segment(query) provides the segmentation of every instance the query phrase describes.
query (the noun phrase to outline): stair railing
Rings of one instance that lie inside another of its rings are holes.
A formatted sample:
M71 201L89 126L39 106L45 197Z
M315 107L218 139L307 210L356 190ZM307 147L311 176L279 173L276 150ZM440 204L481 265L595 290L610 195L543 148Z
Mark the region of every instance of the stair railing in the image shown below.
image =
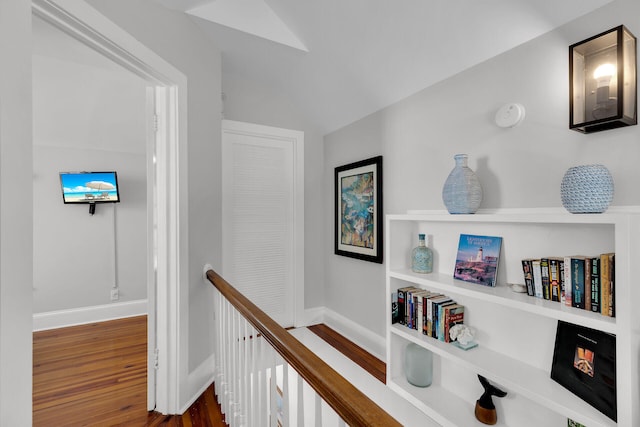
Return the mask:
M232 427L295 427L346 426L401 426L398 422L244 296L213 270L207 269L206 276L216 289L214 306L216 329L216 345L215 356L216 370L215 389L228 425Z

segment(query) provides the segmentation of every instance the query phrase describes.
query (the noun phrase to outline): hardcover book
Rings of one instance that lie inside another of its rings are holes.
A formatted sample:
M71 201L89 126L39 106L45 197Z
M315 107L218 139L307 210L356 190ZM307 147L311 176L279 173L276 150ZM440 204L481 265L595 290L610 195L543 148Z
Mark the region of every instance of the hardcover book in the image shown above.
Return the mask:
M532 262L533 279L534 285L534 296L537 298L543 298L542 279L541 268L540 263L540 259L533 259Z
M600 277L601 289L600 300L600 308L601 314L605 316L609 316L609 311L610 293L611 289L610 285L611 279L611 275L610 254L606 253L601 255L600 260L601 261L600 268Z
M549 258L549 272L550 292L550 296L552 301L561 302L561 265L563 262L563 260L556 258Z
M391 320L392 324L394 324L399 322L398 308L398 296L397 292L393 292L391 298Z
M437 317L439 304L443 304L448 302L452 302L450 297L442 295L429 300L429 304L427 308L427 335L434 338L437 338L437 331L436 327L437 323Z
M571 257L571 273L572 295L572 306L581 309L585 309L585 257L579 256Z
M520 262L522 263L524 279L525 284L527 291L528 296L534 296L535 294L534 289L533 268L531 259L524 259Z
M445 307L444 312L445 312L444 319L444 327L443 340L446 342L450 342L450 335L449 335L451 327L457 324L464 324L464 306L459 304L453 304Z
M600 257L593 257L591 264L591 312L600 312Z
M454 272L454 278L460 280L481 284L487 286L495 286L499 259L502 241L502 237L469 235L461 233L460 237Z
M616 390L616 336L611 334L558 320L557 331L551 373L551 378L613 420L617 421Z
M424 298L423 305L423 334L428 336L432 336L432 320L433 300L439 298L446 297L445 296L436 292Z
M551 300L550 281L549 259L547 258L540 259L541 277L542 282L543 298L546 300Z
M565 305L571 307L573 306L572 283L571 276L571 256L564 256L564 279L565 301Z

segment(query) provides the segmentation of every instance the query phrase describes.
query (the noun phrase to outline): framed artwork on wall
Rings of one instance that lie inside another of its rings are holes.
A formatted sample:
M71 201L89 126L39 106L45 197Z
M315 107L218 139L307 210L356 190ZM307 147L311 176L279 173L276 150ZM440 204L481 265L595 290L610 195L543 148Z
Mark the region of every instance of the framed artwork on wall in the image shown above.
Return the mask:
M378 263L382 263L383 255L383 236L382 232L383 216L382 191L382 156L375 157L335 168L335 254Z

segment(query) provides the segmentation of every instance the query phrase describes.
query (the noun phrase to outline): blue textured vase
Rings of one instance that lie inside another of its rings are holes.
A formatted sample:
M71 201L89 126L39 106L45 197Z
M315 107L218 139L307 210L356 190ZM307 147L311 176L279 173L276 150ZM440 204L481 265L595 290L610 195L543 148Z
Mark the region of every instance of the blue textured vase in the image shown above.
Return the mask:
M609 171L605 166L598 164L592 165L584 165L569 168L562 179L561 186L561 198L563 206L571 213L604 213L613 199L614 191L614 184L613 179Z
M467 165L467 154L458 154L454 156L455 164L454 168L446 179L442 192L443 201L449 213L454 214L472 214L476 212L479 207L483 197L483 191L480 183L475 173Z
M407 381L411 384L418 387L427 387L431 385L433 376L433 356L432 352L414 343L409 343L405 349L405 355L404 368Z
M425 234L419 234L419 245L412 250L411 268L413 272L425 274L431 273L433 270L433 254L431 249L426 246Z

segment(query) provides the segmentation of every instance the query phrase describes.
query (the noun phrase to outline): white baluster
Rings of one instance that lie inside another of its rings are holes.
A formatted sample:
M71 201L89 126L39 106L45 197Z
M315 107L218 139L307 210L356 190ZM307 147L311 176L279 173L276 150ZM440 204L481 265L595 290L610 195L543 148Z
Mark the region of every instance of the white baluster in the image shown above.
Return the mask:
M270 379L269 378L270 388L270 407L271 411L270 422L271 427L277 427L277 421L278 407L277 402L278 398L277 383L277 371L276 360L273 354L271 356Z
M339 427L346 427L346 424L298 374L292 369L260 334L233 306L233 305L217 291L214 294L214 316L216 335L215 362L216 394L229 427L277 427L280 419L282 427L305 427L305 410L316 427L322 427L324 418L327 423L333 424L335 416ZM305 395L309 404L305 405Z
M283 379L282 394L282 422L283 427L289 427L290 423L289 398L289 374L288 376L289 369L289 365L283 360L281 360L282 364Z
M322 427L322 401L320 396L316 393L314 393L315 397L315 426L318 427Z
M304 400L304 396L303 392L304 384L302 377L298 374L297 379L297 426L304 426L304 407L305 405Z

